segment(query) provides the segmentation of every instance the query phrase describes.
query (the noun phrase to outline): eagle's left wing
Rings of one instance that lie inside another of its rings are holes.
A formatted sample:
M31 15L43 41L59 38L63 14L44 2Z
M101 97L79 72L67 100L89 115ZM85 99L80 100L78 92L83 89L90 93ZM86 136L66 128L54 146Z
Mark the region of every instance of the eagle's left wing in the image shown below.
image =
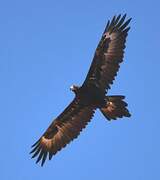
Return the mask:
M109 20L108 22L104 32L96 50L95 53L92 63L86 78L82 86L86 86L95 85L98 87L105 93L105 90L110 88L111 83L112 84L115 77L116 76L120 66L120 64L123 60L125 45L127 35L130 28L128 25L131 19L129 19L125 21L126 16L125 14L122 18L120 14L118 17L114 16L111 22Z
M41 160L42 167L47 157L48 154L49 156L49 160L51 159L53 155L54 155L74 139L78 137L78 136L82 130L88 123L91 119L95 111L95 107L93 106L85 106L80 104L78 99L76 97L67 108L53 121L46 131L42 136L32 147L33 148L31 152L33 158L37 156L38 156L36 163L37 163Z

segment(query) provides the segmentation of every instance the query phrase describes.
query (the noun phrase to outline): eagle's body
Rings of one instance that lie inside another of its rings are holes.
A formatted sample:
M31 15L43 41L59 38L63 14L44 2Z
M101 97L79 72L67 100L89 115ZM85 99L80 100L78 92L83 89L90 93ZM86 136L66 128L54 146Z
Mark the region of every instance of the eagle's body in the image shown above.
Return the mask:
M101 92L101 89L93 85L92 86L92 87L83 86L79 87L74 85L72 86L74 87L72 91L75 93L76 97L76 98L80 99L80 104L86 105L86 106L91 104L98 108L99 107L101 107L105 105L105 94Z
M73 85L70 89L75 93L75 97L69 105L51 124L45 132L40 138L32 147L33 148L31 152L33 154L32 158L38 156L37 163L42 159L41 165L43 165L48 155L50 161L53 155L54 155L74 139L78 137L83 128L85 128L88 123L92 118L97 107L108 120L115 120L118 118L126 117L130 117L130 114L127 108L127 104L124 100L125 96L120 95L114 96L106 96L115 77L116 76L120 66L120 64L123 60L125 44L127 35L130 28L131 27L127 27L131 19L125 20L126 16L125 14L122 18L120 14L118 17L114 16L111 22L109 20L108 22L101 39L96 49L92 63L86 78L84 82L81 87Z

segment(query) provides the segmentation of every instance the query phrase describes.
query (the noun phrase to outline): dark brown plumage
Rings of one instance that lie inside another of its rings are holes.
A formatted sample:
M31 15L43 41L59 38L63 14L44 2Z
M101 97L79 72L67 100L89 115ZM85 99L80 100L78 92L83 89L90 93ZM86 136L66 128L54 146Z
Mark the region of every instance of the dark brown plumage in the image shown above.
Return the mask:
M31 153L33 158L38 156L37 163L41 160L42 167L48 155L50 161L53 155L54 155L79 135L82 129L86 126L93 116L96 109L99 108L103 114L108 120L120 118L124 117L130 117L130 113L127 109L127 104L124 100L125 96L105 96L119 70L120 64L123 60L126 39L129 29L128 25L131 19L125 20L126 16L125 14L122 18L120 14L118 17L114 16L111 22L109 20L104 32L96 50L92 63L86 78L82 86L81 87L75 86L71 86L71 90L75 93L75 98L71 103L51 124L46 131L36 143L32 147Z

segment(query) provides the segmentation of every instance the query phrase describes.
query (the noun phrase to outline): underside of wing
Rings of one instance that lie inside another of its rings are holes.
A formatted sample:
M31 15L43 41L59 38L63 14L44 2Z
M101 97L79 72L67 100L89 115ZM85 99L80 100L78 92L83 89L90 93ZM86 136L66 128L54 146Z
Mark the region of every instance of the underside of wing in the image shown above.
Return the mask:
M36 163L37 163L41 160L42 167L47 157L48 156L49 156L49 160L51 159L53 155L54 155L79 135L81 131L88 123L91 119L94 113L95 109L95 107L91 106L81 106L76 98L63 112L62 114L55 119L43 135L32 147L33 148L31 152L33 158L37 156L38 156Z
M93 84L99 87L105 92L106 89L109 89L111 84L113 84L113 81L115 77L116 76L120 66L120 64L123 60L125 45L127 35L130 28L128 26L131 19L125 20L126 16L125 14L122 18L120 14L118 17L114 16L111 22L109 20L108 22L104 32L96 50L95 53L91 66L83 86Z

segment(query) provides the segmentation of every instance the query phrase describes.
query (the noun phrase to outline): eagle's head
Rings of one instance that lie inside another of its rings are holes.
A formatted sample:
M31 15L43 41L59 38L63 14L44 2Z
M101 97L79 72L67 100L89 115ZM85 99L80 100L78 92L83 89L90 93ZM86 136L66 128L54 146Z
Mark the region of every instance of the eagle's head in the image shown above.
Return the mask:
M73 85L71 87L70 85L70 90L75 93L77 93L78 89L79 91L79 86Z

